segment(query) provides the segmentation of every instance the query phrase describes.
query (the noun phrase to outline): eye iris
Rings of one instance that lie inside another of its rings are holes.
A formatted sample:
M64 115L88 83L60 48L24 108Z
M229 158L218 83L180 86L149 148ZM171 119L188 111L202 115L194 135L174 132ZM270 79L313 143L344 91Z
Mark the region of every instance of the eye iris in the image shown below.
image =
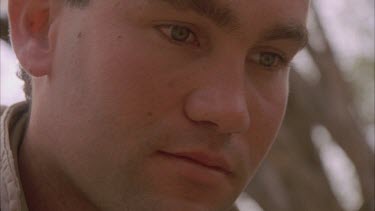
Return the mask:
M171 35L174 40L179 41L185 41L189 38L190 32L190 30L185 27L175 26L173 26L171 30Z
M273 66L276 61L276 56L271 54L262 54L260 57L260 62L261 64L266 66L269 67Z

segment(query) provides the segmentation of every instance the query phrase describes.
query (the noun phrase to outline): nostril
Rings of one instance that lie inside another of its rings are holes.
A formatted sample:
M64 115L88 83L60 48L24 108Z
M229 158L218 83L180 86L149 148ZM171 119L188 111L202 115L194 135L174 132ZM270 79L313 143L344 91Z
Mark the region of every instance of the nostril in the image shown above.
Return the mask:
M198 126L216 130L217 132L229 134L242 132L248 130L250 122L249 111L248 105L242 92L220 92L216 89L208 88L200 89L195 90L187 96L184 107L184 112L187 119L188 119Z
M200 127L208 128L212 129L216 129L220 126L214 122L216 121L211 121L208 116L210 115L206 113L205 115L204 115L198 111L190 108L188 107L187 109L186 106L183 112L185 117L193 124Z
M209 121L195 121L195 125L196 124L201 127L215 129L219 128L219 124L218 126L216 123Z

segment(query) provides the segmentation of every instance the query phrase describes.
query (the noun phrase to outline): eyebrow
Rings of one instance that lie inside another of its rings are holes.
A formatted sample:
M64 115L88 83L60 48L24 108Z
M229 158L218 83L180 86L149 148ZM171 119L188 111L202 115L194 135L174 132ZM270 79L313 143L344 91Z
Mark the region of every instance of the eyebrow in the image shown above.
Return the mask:
M220 4L217 0L158 0L158 1L166 3L178 10L190 10L200 15L209 19L213 22L220 27L224 28L228 28L233 30L239 27L239 22L238 17L234 14L232 9L227 5ZM151 2L155 2L157 0L150 0Z
M282 24L276 25L273 27L265 31L262 35L260 41L261 42L280 40L291 40L298 43L300 45L300 49L306 46L308 42L308 33L306 27L302 24L293 23L289 23L287 24Z
M229 5L225 5L220 3L216 0L150 0L148 1L153 3L160 2L164 2L178 10L190 10L200 15L209 19L217 25L222 28L226 28L232 31L240 28L240 23L239 19ZM302 24L295 23L291 22L286 24L278 24L267 30L263 33L261 37L260 42L272 41L277 40L291 40L295 42L299 45L301 49L307 45L308 39L308 35L306 27Z

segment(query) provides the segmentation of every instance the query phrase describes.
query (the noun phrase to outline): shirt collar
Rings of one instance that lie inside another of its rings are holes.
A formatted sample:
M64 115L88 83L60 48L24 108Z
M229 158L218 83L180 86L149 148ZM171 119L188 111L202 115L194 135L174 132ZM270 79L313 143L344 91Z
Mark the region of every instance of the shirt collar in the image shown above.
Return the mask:
M1 210L7 210L28 211L21 183L19 175L18 162L18 150L22 143L23 137L28 120L28 104L25 102L21 102L7 108L1 116L0 141L0 168L1 166L0 175L0 186L1 192L0 194Z

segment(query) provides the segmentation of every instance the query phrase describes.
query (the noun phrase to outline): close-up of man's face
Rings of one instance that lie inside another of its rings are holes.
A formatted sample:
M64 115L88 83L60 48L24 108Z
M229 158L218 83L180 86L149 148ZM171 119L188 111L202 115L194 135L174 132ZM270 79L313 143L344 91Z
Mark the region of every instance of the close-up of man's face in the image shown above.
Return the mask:
M29 129L36 129L30 135L37 134L41 144L50 158L50 165L58 166L57 170L98 209L115 211L138 210L224 211L230 209L236 199L248 184L275 139L285 113L288 95L290 61L306 42L305 25L309 2L302 0L170 0L92 0L79 6L63 5L57 1L44 1L50 3L39 3L51 7L48 27L43 38L31 36L26 41L18 37L16 28L12 41L21 64L33 75L33 94ZM47 56L35 61L24 59L31 49L41 49ZM35 125L48 125L48 130Z

